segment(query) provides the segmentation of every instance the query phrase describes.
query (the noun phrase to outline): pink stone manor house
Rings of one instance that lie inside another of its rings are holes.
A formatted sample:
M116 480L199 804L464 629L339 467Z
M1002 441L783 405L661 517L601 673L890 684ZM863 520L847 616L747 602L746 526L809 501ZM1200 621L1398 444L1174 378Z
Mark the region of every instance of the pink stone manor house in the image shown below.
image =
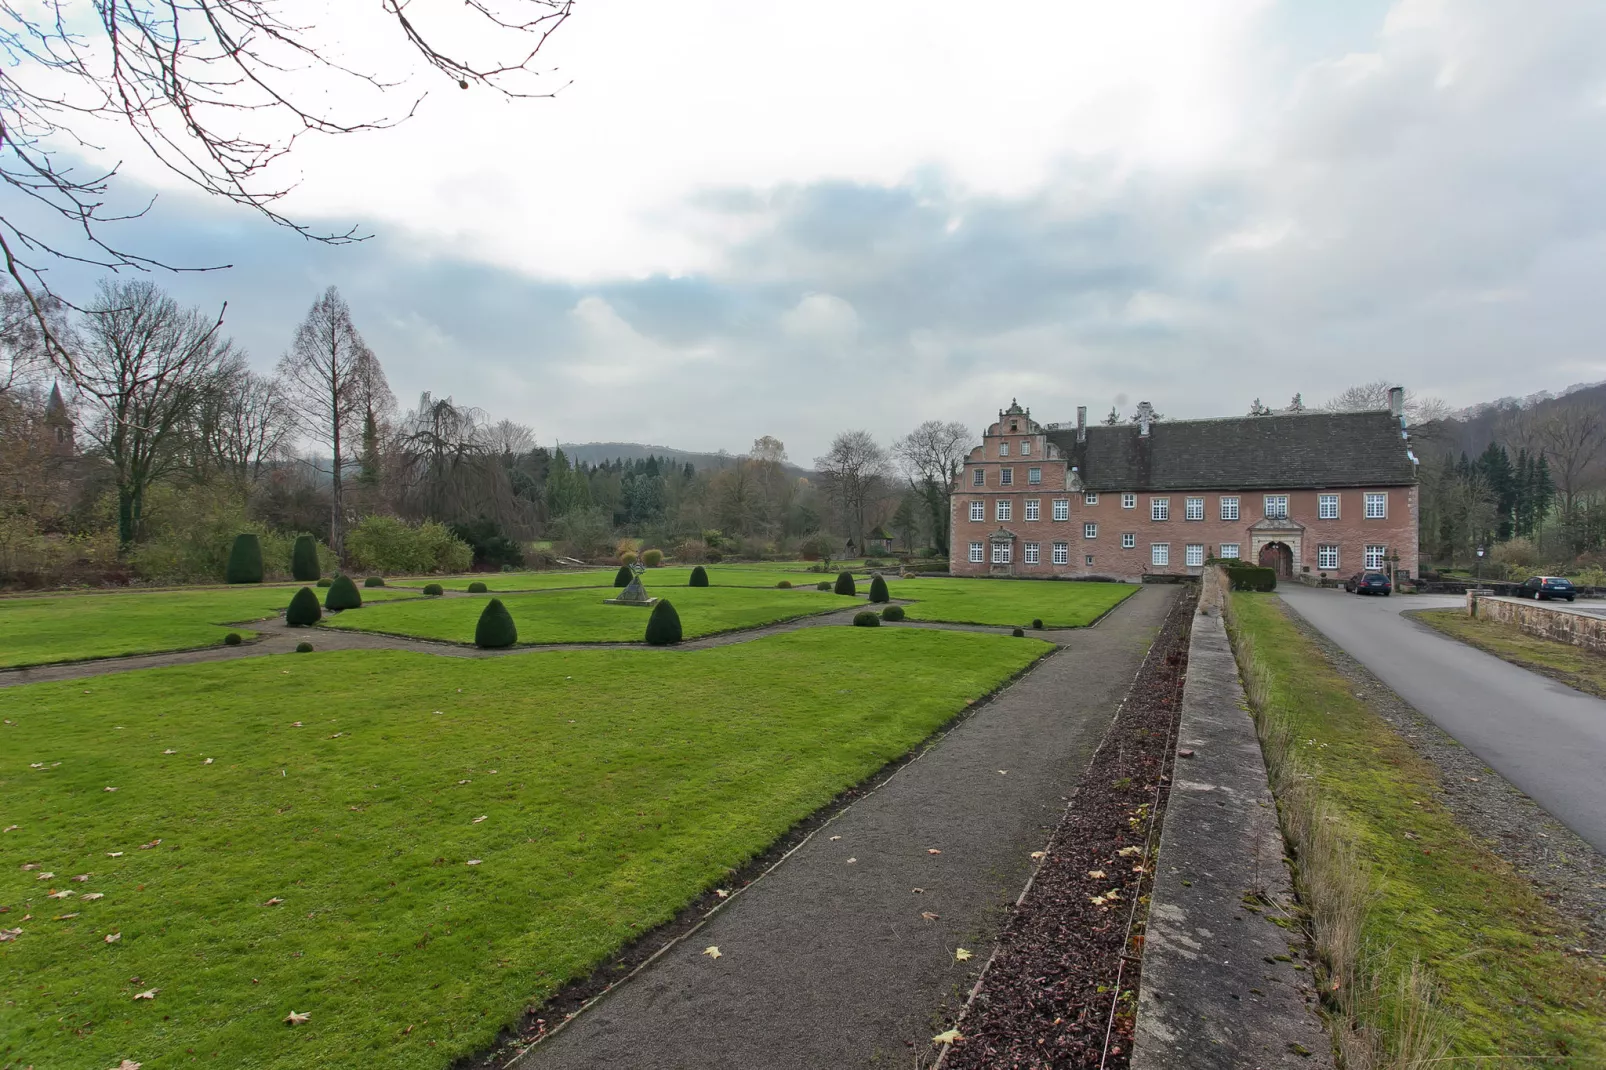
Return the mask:
M1393 569L1411 575L1417 567L1418 470L1402 417L1402 390L1390 393L1390 410L1339 413L1307 412L1197 420L1158 420L1144 401L1133 424L1086 426L1086 407L1078 407L1075 427L1038 424L1017 402L1001 411L959 473L952 502L950 569L953 575L1140 579L1146 575L1196 575L1210 558L1244 559L1273 567L1285 578L1302 572L1334 579L1367 569Z

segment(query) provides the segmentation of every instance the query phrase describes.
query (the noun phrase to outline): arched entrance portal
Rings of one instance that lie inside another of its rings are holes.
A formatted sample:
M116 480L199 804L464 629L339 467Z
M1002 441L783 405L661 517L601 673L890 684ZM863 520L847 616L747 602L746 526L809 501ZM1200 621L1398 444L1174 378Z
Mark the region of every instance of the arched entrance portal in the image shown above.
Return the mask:
M1269 567L1275 569L1279 578L1286 579L1292 577L1293 565L1293 558L1291 549L1286 543L1278 541L1269 543L1262 547L1259 554L1259 564L1263 567Z

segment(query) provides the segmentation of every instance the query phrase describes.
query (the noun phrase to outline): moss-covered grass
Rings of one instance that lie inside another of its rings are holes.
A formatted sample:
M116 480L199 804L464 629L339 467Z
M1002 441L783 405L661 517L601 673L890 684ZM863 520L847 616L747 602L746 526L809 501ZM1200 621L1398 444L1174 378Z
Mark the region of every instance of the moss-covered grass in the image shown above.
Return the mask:
M916 620L1006 626L1028 626L1033 619L1042 619L1046 628L1084 627L1139 589L1133 584L949 578L888 579L890 597L896 600L915 599L915 604L905 607L909 619Z
M439 1068L486 1045L521 1012L716 884L800 819L901 753L1044 652L1048 645L965 632L812 629L702 652L570 651L474 660L400 652L350 651L249 659L10 689L0 759L0 827L19 826L0 835L0 926L24 931L0 947L0 1050L9 1066L104 1068L128 1058L156 1070L199 1062L250 1068ZM291 1010L311 1015L304 1026L283 1023Z
M1521 667L1542 674L1583 692L1606 699L1606 657L1567 643L1526 634L1513 625L1503 622L1470 618L1463 609L1414 611L1411 616L1445 634Z
M248 638L256 634L246 628L222 626L268 618L282 613L301 584L284 585L74 594L0 599L0 669L56 662L197 648L221 643L228 632L235 631ZM419 592L381 588L364 591L364 601L416 597Z
M515 623L521 645L564 642L643 642L649 610L641 607L608 605L603 600L618 593L610 584L607 588L506 595L502 599ZM668 598L680 614L686 639L742 628L748 628L848 607L859 601L813 590L783 590L756 588L649 588L649 593ZM487 596L466 596L366 607L325 622L324 626L454 642L470 642Z
M1233 593L1234 623L1252 642L1257 679L1265 682L1262 715L1285 725L1298 767L1314 779L1315 795L1354 847L1369 890L1361 920L1361 956L1385 996L1378 1002L1360 1001L1387 1035L1410 1009L1387 995L1414 959L1427 967L1448 1020L1450 1065L1510 1066L1606 1066L1606 982L1598 963L1566 953L1579 939L1518 874L1455 821L1443 804L1438 773L1354 692L1315 645L1292 625L1275 596Z

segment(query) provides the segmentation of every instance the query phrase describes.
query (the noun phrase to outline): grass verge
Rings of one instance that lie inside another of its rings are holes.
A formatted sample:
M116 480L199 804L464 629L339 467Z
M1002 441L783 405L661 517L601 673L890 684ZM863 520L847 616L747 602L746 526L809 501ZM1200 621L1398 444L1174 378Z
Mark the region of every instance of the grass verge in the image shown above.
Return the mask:
M1336 1018L1335 1038L1350 1070L1451 1065L1581 1067L1606 1066L1606 994L1599 964L1569 955L1568 927L1509 866L1457 823L1444 805L1437 772L1364 703L1271 596L1234 593L1228 599L1228 622L1262 741L1284 831L1296 860L1296 879L1325 971L1319 986Z
M13 691L0 774L0 827L18 825L0 836L0 923L24 932L0 947L0 1034L4 1058L19 1065L102 1067L130 1058L153 1070L218 1057L223 1065L274 1068L378 1066L435 1070L489 1045L504 1024L722 880L800 820L893 759L1044 652L1045 645L964 632L813 629L717 649L650 656L622 650L556 652L483 660L366 650L277 657L133 672L102 682L30 685ZM282 1021L292 1009L312 1016L294 1029Z
M1572 644L1530 635L1506 622L1471 618L1461 609L1415 611L1408 615L1443 633L1518 666L1546 676L1582 692L1606 699L1606 658Z
M448 590L466 591L470 583L483 582L491 592L516 592L579 588L612 587L618 568L566 571L489 573L447 577L408 577L388 581L394 586L420 588L429 583L439 583ZM784 580L797 587L812 586L821 580L835 580L836 570L826 575L775 567L710 565L704 567L711 586L771 588ZM641 578L651 594L687 587L692 568L671 566L648 569Z
M905 609L909 620L1004 626L1028 626L1033 619L1041 619L1047 628L1081 627L1090 624L1139 589L1133 584L956 578L888 579L891 598L917 600Z

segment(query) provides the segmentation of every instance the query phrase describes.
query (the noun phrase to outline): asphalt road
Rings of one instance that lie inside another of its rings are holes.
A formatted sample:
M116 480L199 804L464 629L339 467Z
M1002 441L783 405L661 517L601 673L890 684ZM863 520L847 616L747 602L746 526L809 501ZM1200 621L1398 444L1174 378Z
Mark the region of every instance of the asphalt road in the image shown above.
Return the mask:
M1472 648L1401 615L1404 611L1465 606L1460 596L1364 596L1296 587L1278 590L1287 603L1428 718L1598 850L1606 852L1606 778L1601 772L1606 756L1606 703Z

